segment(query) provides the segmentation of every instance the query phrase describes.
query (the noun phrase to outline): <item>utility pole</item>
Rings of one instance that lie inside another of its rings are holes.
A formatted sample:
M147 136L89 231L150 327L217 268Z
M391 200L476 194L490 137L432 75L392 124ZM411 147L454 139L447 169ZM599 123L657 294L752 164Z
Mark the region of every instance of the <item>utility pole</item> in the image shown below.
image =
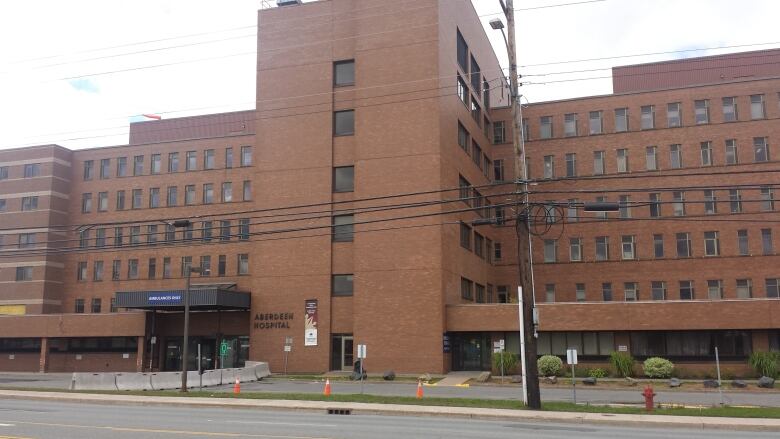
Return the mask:
M518 292L523 296L518 298L521 307L522 317L521 322L525 362L526 378L523 383L526 389L526 407L533 409L541 409L541 401L538 377L537 361L536 334L534 328L534 310L535 306L532 281L529 275L532 269L531 264L530 230L528 213L523 214L519 211L517 215L518 228L517 233L519 282L521 287ZM507 45L510 68L510 94L513 122L512 134L515 154L514 167L514 174L520 191L520 178L522 178L523 202L518 205L518 210L528 212L528 189L523 138L519 91L516 49L516 38L513 0L500 1L507 20Z

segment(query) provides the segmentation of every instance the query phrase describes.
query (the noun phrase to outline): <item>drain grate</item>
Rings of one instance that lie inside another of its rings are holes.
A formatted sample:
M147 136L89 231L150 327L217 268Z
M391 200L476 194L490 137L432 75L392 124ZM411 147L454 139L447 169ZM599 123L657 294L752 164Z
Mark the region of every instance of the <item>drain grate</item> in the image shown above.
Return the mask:
M327 409L327 414L332 415L350 415L352 411L351 409L338 409L331 408Z

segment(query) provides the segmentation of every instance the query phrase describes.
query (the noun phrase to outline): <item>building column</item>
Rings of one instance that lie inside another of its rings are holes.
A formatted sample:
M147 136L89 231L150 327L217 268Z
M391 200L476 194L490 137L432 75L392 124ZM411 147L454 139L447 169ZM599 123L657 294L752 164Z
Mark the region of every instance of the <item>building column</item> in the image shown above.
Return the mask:
M48 338L42 337L41 340L40 356L39 365L39 372L43 373L47 372L49 365L49 357Z
M144 336L137 336L137 343L136 366L136 372L144 372L144 365L146 348L145 344L146 340Z

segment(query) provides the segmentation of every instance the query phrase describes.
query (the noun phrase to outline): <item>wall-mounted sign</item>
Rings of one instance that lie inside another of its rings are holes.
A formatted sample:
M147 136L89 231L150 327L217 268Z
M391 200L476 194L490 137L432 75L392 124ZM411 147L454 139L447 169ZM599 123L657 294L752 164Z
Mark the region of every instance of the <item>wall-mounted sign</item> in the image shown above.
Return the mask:
M443 353L451 353L451 344L450 337L447 333L443 333Z
M289 313L257 313L254 317L254 329L290 329L289 321L293 319L295 313Z
M317 346L318 338L317 334L318 324L318 301L315 299L309 299L305 301L305 331L304 346Z
M628 347L625 345L619 345L618 347L618 351L621 352L626 352L628 351Z
M153 294L149 295L147 300L149 304L160 305L174 305L178 304L183 303L182 294Z

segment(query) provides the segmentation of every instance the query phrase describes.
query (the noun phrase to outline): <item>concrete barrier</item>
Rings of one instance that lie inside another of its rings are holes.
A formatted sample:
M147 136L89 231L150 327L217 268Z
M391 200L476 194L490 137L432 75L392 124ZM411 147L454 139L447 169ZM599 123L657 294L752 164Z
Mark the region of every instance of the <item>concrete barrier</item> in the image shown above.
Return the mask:
M71 384L71 390L117 390L115 373L73 373Z
M263 378L271 376L270 368L267 362L260 362L248 361L244 364L246 368L254 368L255 375L258 380L262 380Z
M222 381L222 371L218 369L216 370L206 370L202 376L203 384L204 387L211 386L217 386L221 385Z
M119 390L153 390L151 382L151 374L145 373L118 373L115 375L116 383L116 388Z
M181 387L181 372L160 372L151 374L151 385L153 390L164 390L177 389ZM189 375L188 378L189 381Z

